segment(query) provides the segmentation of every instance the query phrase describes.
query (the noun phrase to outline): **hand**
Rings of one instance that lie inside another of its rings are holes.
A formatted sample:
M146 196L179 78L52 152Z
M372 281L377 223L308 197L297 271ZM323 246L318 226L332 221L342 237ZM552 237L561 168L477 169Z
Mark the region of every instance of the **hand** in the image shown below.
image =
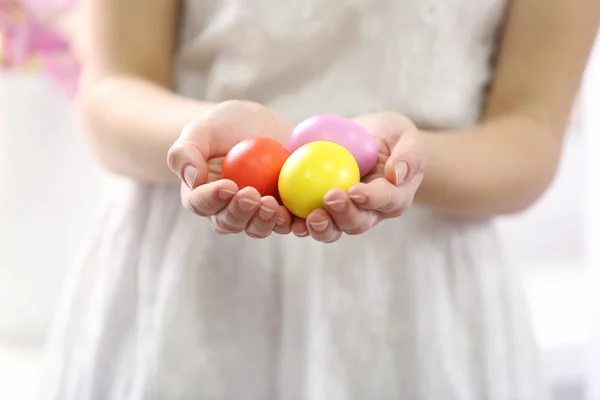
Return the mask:
M311 236L316 240L326 243L337 241L343 233L356 235L364 233L382 220L401 216L412 203L415 194L423 179L427 158L425 144L416 126L407 118L393 112L381 112L358 117L354 120L372 134L377 143L379 151L378 162L371 172L363 178L361 183L355 185L346 193L338 189L331 190L325 197L326 210L321 209L313 211L305 220L293 220L292 231L298 236Z
M181 189L182 204L192 212L200 216L211 218L212 226L218 234L244 233L255 238L265 238L273 232L286 234L291 231L292 215L271 196L261 197L257 190L249 187L239 190L233 181L221 179L221 168L224 157L234 145L245 139L259 136L272 138L282 143L286 143L293 129L291 124L264 106L255 103L240 101L228 101L216 105L198 119L187 125L183 130L179 138L171 148L168 155L168 164L175 174L182 180Z

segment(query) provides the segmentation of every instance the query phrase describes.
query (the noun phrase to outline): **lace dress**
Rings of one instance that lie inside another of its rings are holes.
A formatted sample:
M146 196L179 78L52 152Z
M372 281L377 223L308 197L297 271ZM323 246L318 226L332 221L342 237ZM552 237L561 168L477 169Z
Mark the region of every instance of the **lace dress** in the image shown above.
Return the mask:
M363 236L344 237L334 244L322 244L306 239L274 235L265 240L214 235L207 221L181 209L178 186L145 184L123 179L116 181L94 235L70 277L53 332L40 399L51 400L545 400L528 312L517 276L505 262L492 223L453 220L415 206L400 219L384 222ZM207 100L249 99L264 103L296 122L314 114L329 113L351 116L378 110L398 110L429 130L468 127L477 122L490 74L497 32L506 5L500 0L252 0L186 0L182 11L180 44L176 57L177 91L188 96Z

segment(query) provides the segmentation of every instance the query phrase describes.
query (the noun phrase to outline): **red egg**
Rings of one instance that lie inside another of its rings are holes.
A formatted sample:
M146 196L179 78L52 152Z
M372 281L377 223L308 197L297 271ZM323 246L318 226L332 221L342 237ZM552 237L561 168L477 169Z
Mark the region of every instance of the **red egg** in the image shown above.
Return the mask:
M246 187L253 187L259 192L261 196L272 196L278 199L278 180L281 169L290 154L288 150L278 142L272 139L261 137L257 137L244 140L237 144L229 151L224 160L222 166L222 178L231 180L237 184L239 189Z

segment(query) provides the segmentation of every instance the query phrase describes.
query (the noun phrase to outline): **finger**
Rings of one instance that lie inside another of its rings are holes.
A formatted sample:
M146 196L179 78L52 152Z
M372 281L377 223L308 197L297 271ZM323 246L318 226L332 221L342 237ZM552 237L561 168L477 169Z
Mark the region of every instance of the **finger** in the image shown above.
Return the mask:
M259 207L261 198L257 190L251 187L246 187L237 192L224 210L220 211L211 218L214 230L220 234L224 234L239 233L243 232Z
M229 203L231 199L236 193L238 189L237 185L233 182L229 180L219 180L214 182L201 185L197 187L193 190L189 190L187 186L182 183L181 194L182 203L185 208L198 215L205 217L212 216L223 210Z
M307 228L306 220L298 218L294 218L291 226L291 230L294 235L298 237L305 237L309 236L308 226Z
M324 199L328 211L335 225L343 232L350 235L358 235L364 233L378 222L378 214L370 210L359 209L350 199L346 193L338 189L334 189L327 193Z
M415 176L424 172L426 164L426 150L423 144L421 134L414 128L413 130L408 130L401 135L393 149L385 165L385 177L394 185L399 186L409 181Z
M170 168L191 190L206 182L208 173L205 160L208 159L208 142L198 140L198 132L201 128L198 122L192 122L185 127L177 141L170 147L167 157L167 163Z
M247 235L254 238L266 238L272 233L278 219L278 213L279 205L275 199L271 196L266 196L261 199L259 207L250 220L245 230Z
M283 206L279 205L278 208L278 217L276 222L276 226L274 227L273 231L278 234L288 234L291 232L293 217L291 213Z
M414 191L409 188L397 187L392 184L384 178L378 178L368 183L360 183L350 188L348 195L357 208L364 210L370 210L377 211L390 216L397 216L401 215L411 202Z
M331 217L326 210L321 209L317 209L308 216L306 222L309 234L317 241L325 243L331 243L340 239L342 233L333 221Z

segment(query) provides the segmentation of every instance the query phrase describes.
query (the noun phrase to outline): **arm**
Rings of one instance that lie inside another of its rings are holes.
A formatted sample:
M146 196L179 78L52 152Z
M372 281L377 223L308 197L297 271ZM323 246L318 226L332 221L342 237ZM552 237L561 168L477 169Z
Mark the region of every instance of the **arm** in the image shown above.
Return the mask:
M429 152L429 161L425 178L416 196L417 202L444 213L457 216L479 218L524 210L539 198L552 181L560 158L562 144L573 101L599 26L600 4L597 0L576 0L572 1L550 0L542 3L534 0L513 0L510 6L495 75L481 125L469 130L436 134L424 133Z
M159 182L178 182L177 178L167 166L167 152L186 124L201 114L210 104L196 101L178 96L172 92L172 63L179 7L179 0L88 0L90 28L90 48L87 54L81 92L79 99L84 121L94 150L101 163L112 172L130 176L137 179Z

